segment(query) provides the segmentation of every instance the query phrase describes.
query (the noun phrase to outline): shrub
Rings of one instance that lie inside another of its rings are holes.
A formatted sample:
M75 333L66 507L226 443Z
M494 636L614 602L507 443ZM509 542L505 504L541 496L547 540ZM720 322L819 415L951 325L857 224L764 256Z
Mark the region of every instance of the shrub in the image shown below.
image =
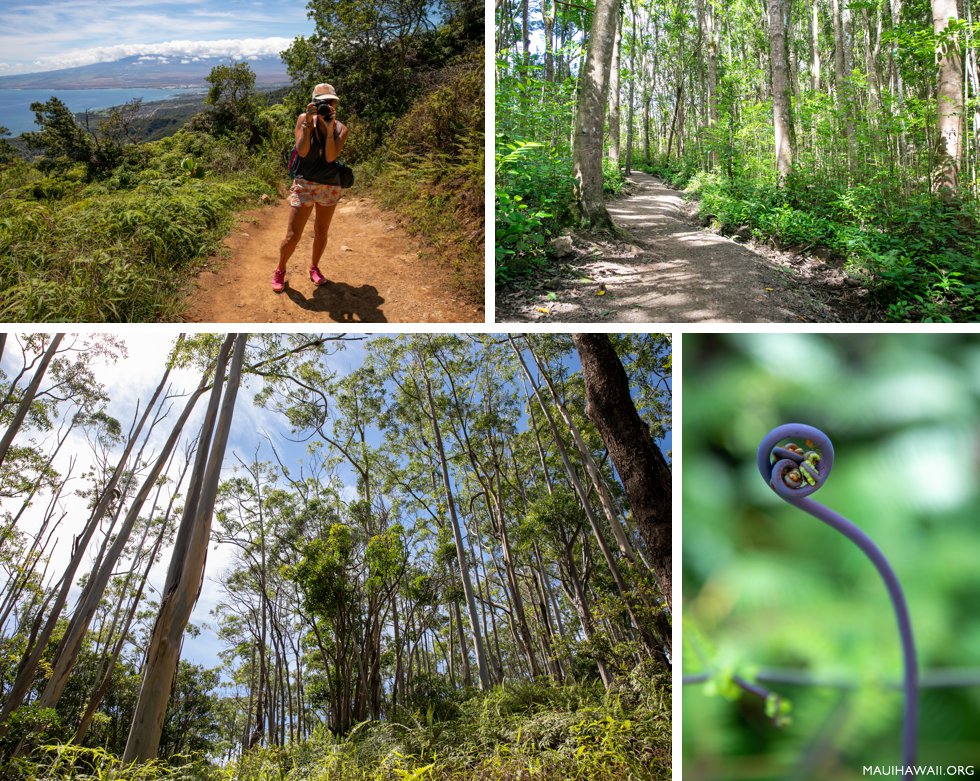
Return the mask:
M570 213L574 191L574 181L568 161L555 150L536 142L497 136L496 155L496 274L498 281L505 281L530 272L546 262L545 248L548 237L554 234Z
M717 174L698 174L691 178L686 193L700 199L699 216L715 223L723 233L748 225L759 240L773 238L785 246L825 246L846 263L851 271L868 279L873 296L892 321L955 321L975 319L980 280L980 217L976 203L945 200L929 192L916 195L903 204L884 203L881 190L864 184L841 189L794 177L783 190L769 184L756 185L743 180L729 180Z

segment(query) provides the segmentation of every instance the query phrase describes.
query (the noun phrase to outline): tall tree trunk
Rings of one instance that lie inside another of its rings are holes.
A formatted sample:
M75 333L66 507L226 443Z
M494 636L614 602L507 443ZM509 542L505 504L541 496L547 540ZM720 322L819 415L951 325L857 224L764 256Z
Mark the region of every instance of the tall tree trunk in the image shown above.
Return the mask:
M608 93L610 67L619 15L619 0L597 0L588 44L585 64L580 76L573 149L573 167L578 186L578 205L582 222L593 229L613 230L614 225L603 201L602 153L605 110Z
M545 51L545 82L551 82L555 80L554 44L553 42L555 22L556 6L555 0L542 0L542 7L541 11L542 15Z
M559 396L549 375L543 368L529 340L527 340L528 350L539 369L557 410L562 418L570 433L595 490L614 537L621 552L629 561L636 562L636 552L622 524L598 467L578 428ZM649 564L641 552L641 560L650 568Z
M150 574L166 535L169 521L178 492L190 463L190 455L188 454L181 472L174 485L174 490L171 495L156 538L149 552L139 583L132 598L125 618L119 630L114 648L105 660L103 676L97 683L90 694L89 699L73 739L76 744L82 745L92 720L109 688L115 668L115 664L124 647L130 628L140 604ZM150 514L150 520L155 513L156 499ZM148 524L140 548L150 530Z
M638 616L632 604L630 591L617 562L605 539L597 517L591 506L589 496L577 474L562 440L558 427L525 361L512 336L508 338L537 401L553 434L555 444L569 480L579 500L581 506L589 522L595 540L619 593L623 598L627 610L634 625L648 647L652 649L659 643L669 649L670 643L670 634L658 638Z
M34 681L42 656L59 620L63 609L68 599L75 575L84 558L89 543L102 520L116 499L119 484L124 475L132 452L139 438L143 423L142 419L128 440L115 468L80 534L75 538L71 557L64 573L46 621L33 646L29 646L23 657L15 680L0 711L0 735L6 734L7 721L12 712L21 705Z
M482 640L468 561L462 538L451 482L436 409L428 373L423 363L419 359L419 368L423 378L435 442L454 539L462 583L470 620L472 640L476 657L481 690L486 690L490 688L489 674Z
M962 56L958 34L954 33L936 44L938 129L940 159L935 179L936 189L941 193L948 195L955 193L958 187L958 173L962 148L962 121L964 109L963 96L963 71ZM941 36L951 22L957 19L957 0L932 0L933 31L936 36Z
M848 169L852 170L855 163L856 151L855 128L852 114L850 81L848 76L847 59L847 44L845 36L843 16L841 6L841 0L831 0L832 23L834 34L834 58L836 89L836 96L839 110L843 116L848 158Z
M782 184L791 173L795 154L795 137L791 98L791 87L788 58L787 37L791 8L790 0L769 0L769 31L770 65L773 101L773 116L775 136L775 159L778 181Z
M461 657L461 671L464 685L468 687L472 685L471 671L461 614L461 610L457 599L452 601L451 606L453 615L452 619L457 631Z
M814 92L818 92L820 88L821 66L819 42L819 32L820 28L819 15L819 0L812 0L811 15L811 88Z
M226 446L231 427L246 345L246 334L229 334L219 353L213 390L185 503L185 507L161 599L161 605L148 647L144 675L123 758L124 764L155 758L158 749L164 717L178 663L183 633L202 586L215 499ZM230 353L231 362L227 380L223 384L224 372Z
M606 334L576 334L573 338L581 360L586 396L586 414L598 429L625 488L635 522L645 537L651 553L653 568L669 610L672 603L671 576L671 473L663 455L654 442L647 425L640 417L631 398L628 378L618 355Z
M610 69L608 95L608 134L609 142L608 157L609 161L614 167L618 167L620 163L620 82L622 31L622 17L618 15Z

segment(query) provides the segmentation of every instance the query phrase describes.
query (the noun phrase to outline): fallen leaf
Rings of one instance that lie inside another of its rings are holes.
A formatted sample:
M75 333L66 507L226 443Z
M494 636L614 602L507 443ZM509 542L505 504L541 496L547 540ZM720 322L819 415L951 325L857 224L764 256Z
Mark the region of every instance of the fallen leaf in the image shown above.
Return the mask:
M559 299L558 298L557 294L553 292L549 292L547 295L547 299L551 301L556 301Z
M550 309L549 309L545 307L537 307L536 310L541 313L548 315L552 314L551 313Z
M764 289L767 292L773 292L774 290L774 288L768 287Z

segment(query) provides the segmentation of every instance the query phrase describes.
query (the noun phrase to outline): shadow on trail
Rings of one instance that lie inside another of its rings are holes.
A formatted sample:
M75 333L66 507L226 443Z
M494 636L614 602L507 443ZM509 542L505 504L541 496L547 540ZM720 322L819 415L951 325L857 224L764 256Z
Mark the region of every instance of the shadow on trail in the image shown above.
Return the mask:
M312 297L307 297L301 292L291 287L287 282L284 293L296 306L306 311L324 313L335 322L366 322L375 323L388 322L387 318L380 308L385 301L375 286L367 284L354 286L345 283L330 281L314 289Z

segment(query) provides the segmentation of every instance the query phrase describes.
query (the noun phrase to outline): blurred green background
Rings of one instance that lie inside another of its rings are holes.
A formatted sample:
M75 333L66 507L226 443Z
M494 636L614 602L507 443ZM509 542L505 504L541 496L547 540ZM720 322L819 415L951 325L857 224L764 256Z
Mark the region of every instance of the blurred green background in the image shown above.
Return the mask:
M883 550L901 579L909 604L922 673L931 681L943 670L962 685L922 689L919 765L980 765L980 336L973 334L687 334L683 340L683 672L708 678L685 686L683 692L683 779L859 779L864 766L901 764L901 654L895 618L882 581L873 566L853 544L817 520L778 499L756 471L756 450L765 433L783 422L806 422L828 433L837 456L827 485L812 496L860 525ZM766 713L766 700L731 686L732 675L754 681L791 702L790 723L778 727ZM771 680L778 671L799 673L822 684L795 685Z

